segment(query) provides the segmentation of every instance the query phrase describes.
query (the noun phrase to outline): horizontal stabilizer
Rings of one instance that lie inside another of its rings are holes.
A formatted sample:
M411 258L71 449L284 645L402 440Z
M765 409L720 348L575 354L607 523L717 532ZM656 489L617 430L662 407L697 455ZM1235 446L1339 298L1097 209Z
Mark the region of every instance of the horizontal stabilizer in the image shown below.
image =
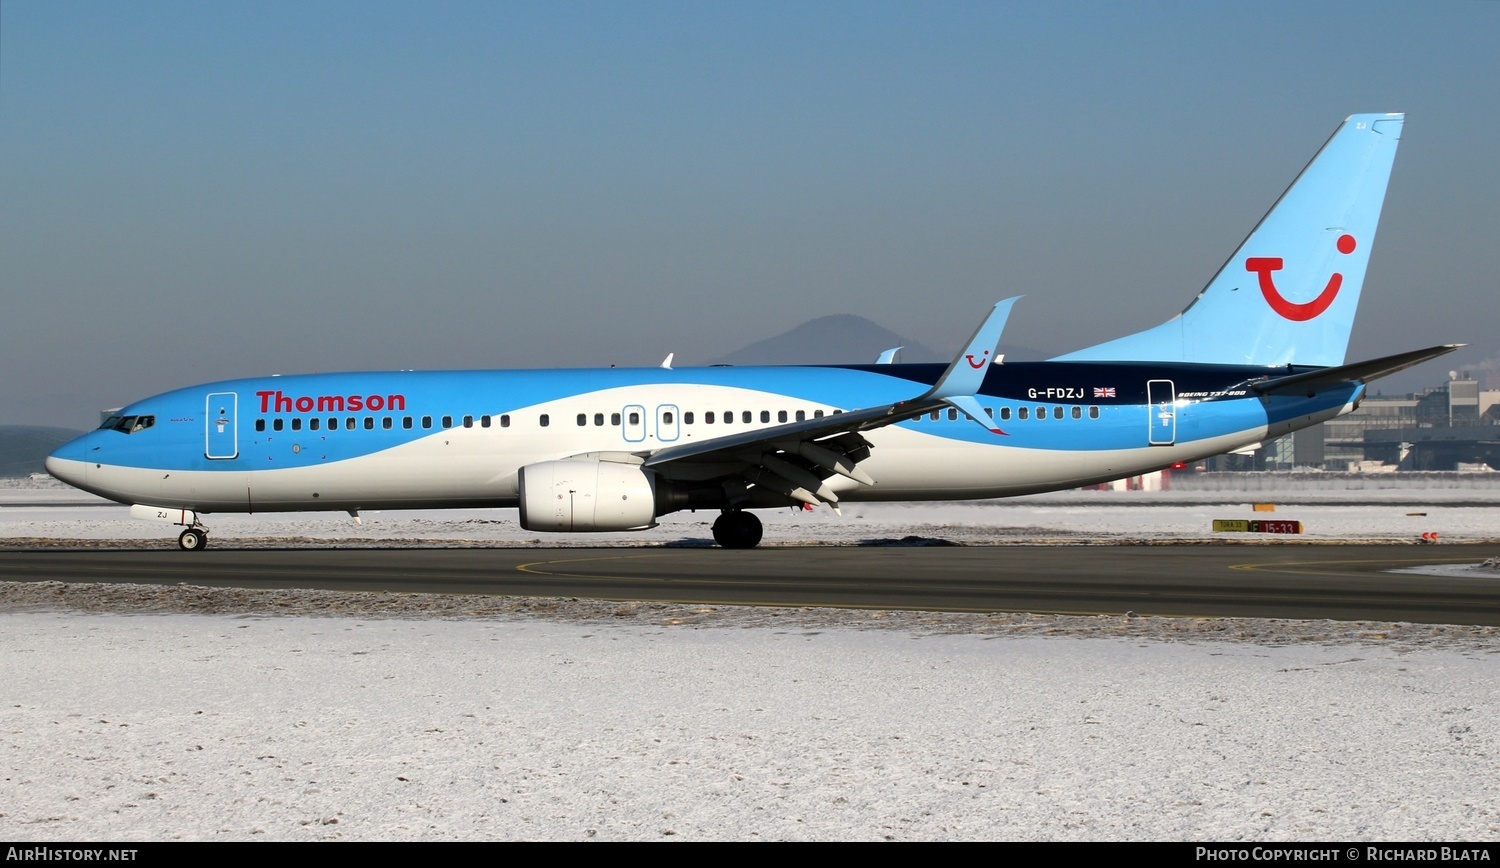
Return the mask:
M1465 344L1448 344L1355 363L1260 381L1250 384L1251 389L1260 394L1315 393L1323 388L1352 382L1367 383L1462 348Z

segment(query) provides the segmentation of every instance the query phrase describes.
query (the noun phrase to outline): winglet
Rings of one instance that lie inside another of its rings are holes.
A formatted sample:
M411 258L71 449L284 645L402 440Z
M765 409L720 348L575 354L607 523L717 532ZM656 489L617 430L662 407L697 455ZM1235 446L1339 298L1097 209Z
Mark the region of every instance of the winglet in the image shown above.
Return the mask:
M979 391L991 362L1012 307L1020 297L1013 297L997 303L984 321L973 334L960 352L934 386L923 398L927 399L974 395Z
M887 349L880 353L875 364L880 365L887 365L893 363L897 352L905 347L898 346L893 348Z

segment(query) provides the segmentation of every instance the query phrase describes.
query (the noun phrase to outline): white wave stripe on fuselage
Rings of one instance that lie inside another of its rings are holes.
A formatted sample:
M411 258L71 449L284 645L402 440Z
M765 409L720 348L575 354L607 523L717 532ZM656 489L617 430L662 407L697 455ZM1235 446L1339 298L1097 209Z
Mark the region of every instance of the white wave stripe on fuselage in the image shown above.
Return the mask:
M608 389L511 410L513 428L454 427L375 453L309 466L276 468L252 467L207 471L109 465L74 469L95 492L111 499L212 512L253 512L391 508L516 507L518 472L525 465L590 453L645 453L665 445L732 430L752 430L773 424L758 421L766 411L772 420L789 407L832 414L835 408L774 393L732 387L677 384ZM1132 475L1230 450L1268 438L1268 426L1222 433L1173 445L1106 450L1052 450L1011 445L1000 435L991 443L960 440L921 429L920 424L880 428L864 435L872 444L871 457L861 464L877 482L873 487L836 475L828 483L844 501L987 498L1054 490ZM626 440L621 425L594 426L594 412L614 413L625 407L643 407L643 434L639 441ZM660 406L699 413L695 425L678 424L677 440L659 439L654 415ZM277 435L278 449L315 449L320 433L304 431ZM702 415L708 407L736 413L735 423L705 426ZM1130 405L1107 408L1121 415L1145 417L1145 406ZM1330 419L1353 408L1348 405L1318 414ZM1065 420L1031 423L1039 425L1095 424ZM746 425L738 416L747 410L755 421ZM546 428L536 423L544 414L550 418ZM583 427L576 424L578 413L586 415Z

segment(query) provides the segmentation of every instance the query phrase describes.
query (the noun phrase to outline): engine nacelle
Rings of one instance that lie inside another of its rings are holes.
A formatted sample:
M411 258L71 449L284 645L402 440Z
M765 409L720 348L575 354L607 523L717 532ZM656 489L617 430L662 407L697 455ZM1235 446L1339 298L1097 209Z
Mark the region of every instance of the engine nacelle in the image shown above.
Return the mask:
M655 477L638 465L583 459L568 459L527 465L519 470L520 525L527 530L554 532L616 531L646 529L655 526Z

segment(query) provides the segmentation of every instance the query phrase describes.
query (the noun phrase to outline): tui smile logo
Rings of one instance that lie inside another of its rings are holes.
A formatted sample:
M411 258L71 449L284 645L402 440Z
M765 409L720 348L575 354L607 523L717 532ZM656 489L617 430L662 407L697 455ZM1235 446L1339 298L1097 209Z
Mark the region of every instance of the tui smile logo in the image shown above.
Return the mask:
M1342 276L1338 271L1332 274L1321 293L1311 301L1299 304L1287 300L1275 287L1272 272L1283 269L1283 259L1278 257L1248 257L1245 262L1246 270L1257 274L1260 289L1269 306L1284 318L1300 322L1313 319L1327 310L1337 296L1342 284ZM1349 233L1339 236L1336 243L1338 251L1346 256L1356 250L1356 240Z
M982 368L988 360L990 350L985 350L982 354L980 359L976 360L973 354L965 354L965 358L970 366L975 370Z

